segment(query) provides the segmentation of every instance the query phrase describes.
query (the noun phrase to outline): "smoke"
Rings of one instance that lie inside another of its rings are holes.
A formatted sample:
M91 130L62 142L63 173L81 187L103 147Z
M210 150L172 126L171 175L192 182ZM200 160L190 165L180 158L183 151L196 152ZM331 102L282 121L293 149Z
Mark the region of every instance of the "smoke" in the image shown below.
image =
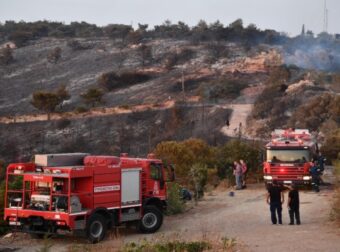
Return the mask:
M308 69L312 69L330 72L340 71L340 42L333 40L332 43L322 43L315 40L313 44L309 43L302 43L296 46L292 45L288 45L285 49L284 56L284 62L288 65L295 65L301 68Z

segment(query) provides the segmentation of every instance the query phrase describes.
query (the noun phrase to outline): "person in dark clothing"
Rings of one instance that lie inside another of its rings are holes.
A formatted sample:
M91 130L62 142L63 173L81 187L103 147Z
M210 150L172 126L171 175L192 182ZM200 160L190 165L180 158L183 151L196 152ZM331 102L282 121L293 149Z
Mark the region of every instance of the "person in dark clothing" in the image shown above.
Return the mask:
M270 206L271 218L272 224L277 224L277 220L279 224L282 224L282 205L284 202L284 197L283 192L281 187L279 187L276 180L273 180L272 186L270 187L269 187L266 201Z
M290 220L289 226L290 225L294 225L294 217L295 215L296 224L299 225L301 224L300 220L299 205L299 193L296 185L294 184L293 184L290 191L289 190L288 198L288 202L287 204L289 212Z
M324 171L324 167L325 159L322 155L320 151L318 154L318 155L317 159L318 163L321 173Z
M315 192L319 192L320 190L319 191L320 179L320 168L318 166L318 162L316 161L314 161L313 165L310 169L310 173L312 177L312 186Z

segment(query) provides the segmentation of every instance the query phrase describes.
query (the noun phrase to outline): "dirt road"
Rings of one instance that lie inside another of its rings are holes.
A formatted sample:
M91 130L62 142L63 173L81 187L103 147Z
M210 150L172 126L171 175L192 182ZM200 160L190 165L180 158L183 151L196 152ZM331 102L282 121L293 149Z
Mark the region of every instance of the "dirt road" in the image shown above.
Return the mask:
M253 104L232 104L227 107L233 110L229 122L229 126L225 125L227 126L222 127L221 132L226 135L232 137L237 137L241 132L242 136L245 132L244 132L246 125L246 121L253 108Z
M166 217L162 228L156 233L152 235L140 235L133 229L120 229L120 235L117 240L112 233L100 244L94 245L88 245L85 240L68 237L62 237L54 238L50 241L51 251L70 251L70 248L83 248L91 246L95 249L110 248L114 251L124 242L139 241L144 238L153 240L162 237L191 240L198 239L220 240L222 237L235 238L241 246L240 251L323 251L332 252L340 251L340 230L329 220L333 191L331 186L322 186L320 194L309 191L300 191L301 211L300 209L302 225L288 226L288 212L285 204L283 212L283 225L272 225L270 221L269 208L264 201L266 192L262 184L255 184L242 191L236 191L234 197L230 197L227 190L209 193L194 207L183 214ZM35 251L44 246L44 242L30 239L25 235L19 235L14 240L1 238L0 252L2 248L16 248L20 251ZM327 168L323 180L332 182L331 168Z

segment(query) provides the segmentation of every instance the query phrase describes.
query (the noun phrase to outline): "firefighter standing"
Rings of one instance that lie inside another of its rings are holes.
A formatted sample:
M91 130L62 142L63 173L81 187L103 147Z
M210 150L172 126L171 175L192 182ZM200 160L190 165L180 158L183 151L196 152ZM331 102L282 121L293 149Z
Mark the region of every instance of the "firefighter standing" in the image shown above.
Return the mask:
M300 220L299 205L299 193L296 185L294 184L292 184L292 186L289 192L288 197L288 202L287 204L289 212L290 220L289 226L290 225L294 225L294 217L295 215L296 224L299 225L301 224Z
M319 192L320 178L320 174L321 172L317 161L315 161L314 160L313 165L310 169L310 173L312 177L312 186L315 192Z
M284 202L284 197L282 188L278 186L277 181L273 179L272 185L268 190L267 198L266 200L267 202L270 206L271 218L272 224L277 224L277 220L279 224L282 224L282 205Z

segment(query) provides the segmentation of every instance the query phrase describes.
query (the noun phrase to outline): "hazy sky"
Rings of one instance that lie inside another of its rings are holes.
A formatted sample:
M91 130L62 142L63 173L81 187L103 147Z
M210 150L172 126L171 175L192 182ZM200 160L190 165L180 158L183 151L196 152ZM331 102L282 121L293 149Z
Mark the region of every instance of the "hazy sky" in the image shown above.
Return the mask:
M286 32L290 35L295 35L301 32L302 25L305 24L307 30L311 30L316 34L322 31L323 27L324 0L166 0L53 0L0 0L0 23L7 20L24 21L35 21L40 20L61 21L67 23L74 21L84 21L102 26L111 23L133 24L135 26L139 23L146 23L152 26L156 24L162 24L164 20L168 19L175 23L179 21L183 21L191 26L195 25L200 19L204 19L209 23L219 20L226 25L239 18L243 19L245 26L252 22L262 29L273 29ZM340 0L327 0L328 14L328 32L333 33L340 33Z

